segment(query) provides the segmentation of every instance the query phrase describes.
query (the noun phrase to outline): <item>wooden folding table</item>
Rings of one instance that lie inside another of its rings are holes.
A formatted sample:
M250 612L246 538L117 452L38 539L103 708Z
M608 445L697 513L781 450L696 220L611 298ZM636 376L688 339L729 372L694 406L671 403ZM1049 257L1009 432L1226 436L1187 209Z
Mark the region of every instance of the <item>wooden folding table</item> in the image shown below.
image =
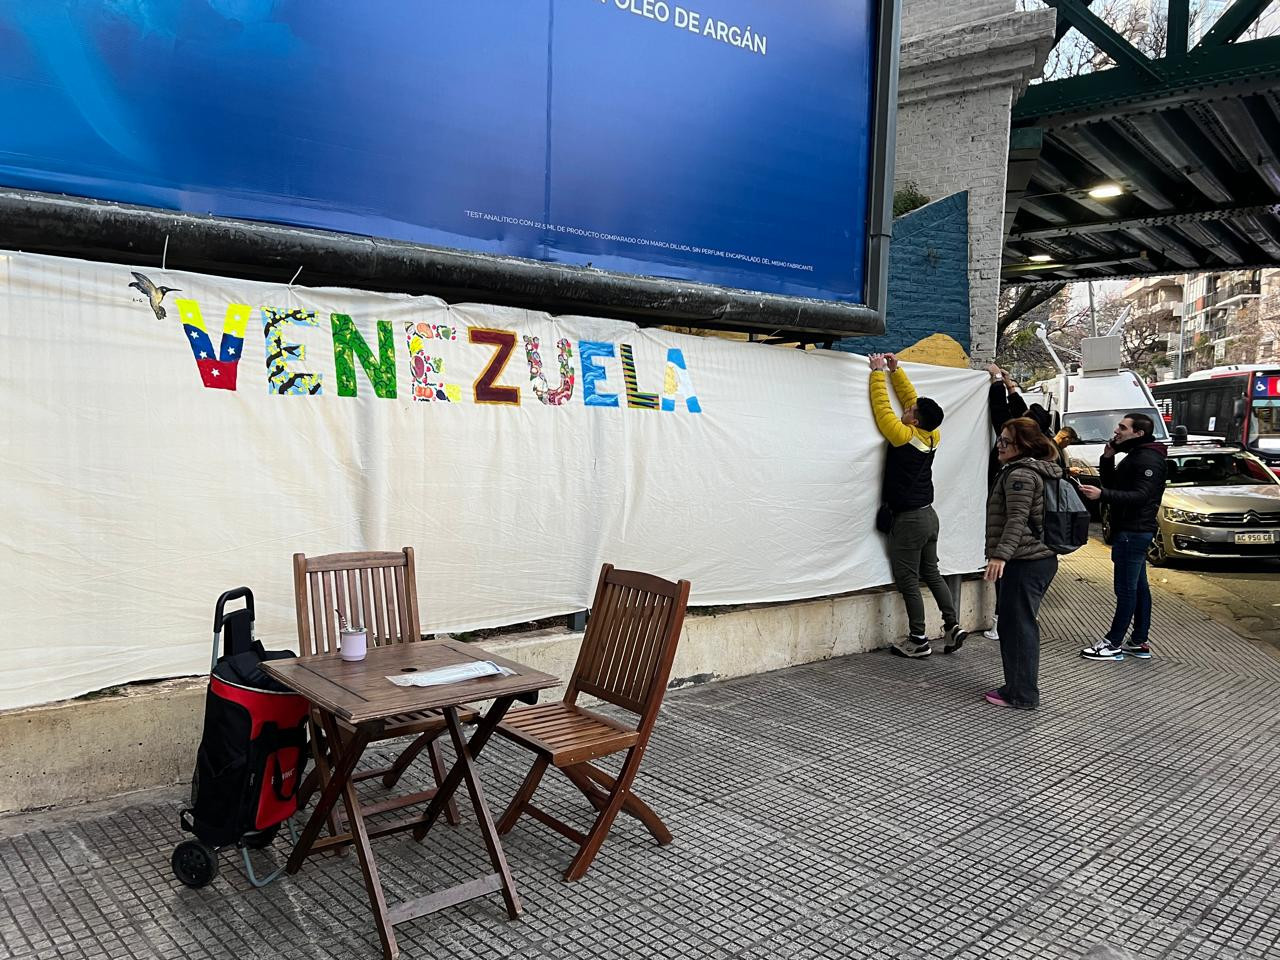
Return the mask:
M535 702L538 690L559 684L558 678L490 654L470 644L448 641L436 643L403 643L371 648L363 661L348 663L335 654L263 662L263 669L305 697L319 709L332 757L332 775L288 860L287 871L295 874L308 856L349 844L355 846L386 960L394 960L399 951L392 927L460 902L501 890L511 919L519 916L522 907L473 763L515 698ZM458 759L421 816L372 829L366 824L351 777L366 747L392 717L424 710L439 710L444 716ZM419 840L428 831L463 780L467 787L494 873L408 902L387 906L369 839L412 829ZM487 659L514 672L510 675L488 677L429 687L397 686L387 677ZM467 742L457 711L462 705L490 699L494 701ZM350 832L344 836L319 838L322 828L340 796L346 811Z

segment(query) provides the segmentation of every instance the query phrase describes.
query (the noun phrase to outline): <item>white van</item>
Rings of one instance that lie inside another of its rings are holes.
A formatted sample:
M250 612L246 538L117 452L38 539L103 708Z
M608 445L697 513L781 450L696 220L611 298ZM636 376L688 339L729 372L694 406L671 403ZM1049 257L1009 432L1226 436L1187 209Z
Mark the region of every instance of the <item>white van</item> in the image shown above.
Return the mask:
M1061 403L1061 377L1058 385L1059 391L1050 395L1050 412L1057 415L1053 421L1056 425L1073 427L1081 442L1070 446L1070 458L1087 463L1096 470L1104 447L1126 413L1146 413L1156 426L1152 440L1169 440L1169 432L1165 428L1165 420L1156 409L1156 402L1146 384L1131 370L1118 370L1113 374L1102 376L1086 376L1082 374L1070 374L1066 380L1066 403Z
M1154 426L1152 439L1167 442L1169 438L1164 420L1146 383L1135 372L1119 367L1123 341L1119 335L1110 335L1082 340L1082 365L1079 371L1067 373L1050 346L1050 352L1062 373L1057 377L1037 384L1037 388L1049 395L1050 404L1047 408L1053 416L1054 430L1070 425L1078 435L1081 441L1067 450L1073 466L1080 475L1096 475L1103 447L1112 438L1116 425L1127 413L1143 413L1152 419Z
M1048 394L1038 389L1030 389L1021 391L1020 395L1028 408L1038 403L1045 410L1050 410L1050 403Z
M1068 449L1069 457L1083 475L1096 474L1103 447L1112 437L1117 423L1128 413L1143 413L1152 419L1154 426L1153 439L1165 442L1169 439L1165 423L1147 386L1139 376L1130 370L1118 370L1113 372L1095 375L1075 373L1038 384L1038 388L1049 395L1048 409L1053 416L1054 429L1071 426L1081 440Z

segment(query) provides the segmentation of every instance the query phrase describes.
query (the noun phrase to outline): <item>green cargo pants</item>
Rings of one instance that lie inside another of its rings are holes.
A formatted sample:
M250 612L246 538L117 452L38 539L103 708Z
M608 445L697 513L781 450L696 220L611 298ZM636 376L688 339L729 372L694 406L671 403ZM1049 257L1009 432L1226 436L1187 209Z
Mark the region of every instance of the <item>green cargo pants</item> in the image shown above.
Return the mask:
M904 600L908 616L910 633L916 637L925 637L925 609L920 587L921 579L928 586L941 612L945 630L956 624L958 619L951 593L939 570L937 554L937 541L940 521L931 505L917 509L896 513L889 536L889 555L895 583Z

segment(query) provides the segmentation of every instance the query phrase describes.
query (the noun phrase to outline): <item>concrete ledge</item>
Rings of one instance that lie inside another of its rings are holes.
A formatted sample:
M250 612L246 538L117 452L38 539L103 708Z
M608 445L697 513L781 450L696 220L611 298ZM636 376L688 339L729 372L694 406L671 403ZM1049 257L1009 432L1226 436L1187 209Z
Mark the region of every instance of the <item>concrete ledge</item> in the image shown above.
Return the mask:
M77 699L0 713L0 754L7 774L0 786L0 813L99 799L144 788L189 781L202 729L206 676L127 686L122 693L89 699Z
M0 814L90 801L137 790L189 782L201 733L206 677L194 677L126 687L121 693L89 699L79 699L0 713L0 754L7 774L0 786ZM896 591L882 589L805 601L734 608L688 616L671 679L674 687L763 672L876 649L907 630L902 603ZM582 639L580 633L541 631L484 643L488 650L568 680ZM968 627L986 626L990 609L990 592L980 581L968 580L961 594L961 621ZM935 636L942 628L934 611L929 627ZM559 696L560 689L544 692L543 701Z

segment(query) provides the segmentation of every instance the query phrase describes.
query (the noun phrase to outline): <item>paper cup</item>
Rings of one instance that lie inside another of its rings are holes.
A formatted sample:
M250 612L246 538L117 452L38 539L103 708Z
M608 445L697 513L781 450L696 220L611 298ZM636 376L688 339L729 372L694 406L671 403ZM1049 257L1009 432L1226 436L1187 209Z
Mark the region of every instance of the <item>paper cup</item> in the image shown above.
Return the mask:
M345 661L353 662L365 660L367 651L367 639L365 630L342 630L340 634L340 656Z

